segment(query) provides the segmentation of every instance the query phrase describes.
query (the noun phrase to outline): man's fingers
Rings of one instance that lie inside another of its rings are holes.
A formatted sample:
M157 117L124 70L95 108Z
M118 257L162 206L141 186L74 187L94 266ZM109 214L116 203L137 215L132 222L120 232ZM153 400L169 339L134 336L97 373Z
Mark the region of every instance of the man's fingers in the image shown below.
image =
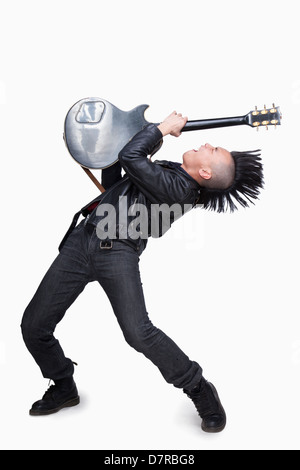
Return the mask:
M177 113L177 111L173 111L160 125L159 127L162 132L164 136L170 134L176 137L178 137L181 135L181 131L183 127L184 127L186 123L188 118L187 117L183 117L182 113Z

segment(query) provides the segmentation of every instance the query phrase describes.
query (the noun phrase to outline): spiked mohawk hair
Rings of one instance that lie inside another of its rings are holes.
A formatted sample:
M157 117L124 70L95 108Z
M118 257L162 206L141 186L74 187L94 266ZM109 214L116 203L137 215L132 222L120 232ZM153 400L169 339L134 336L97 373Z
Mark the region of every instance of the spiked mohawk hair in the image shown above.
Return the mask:
M249 207L248 201L254 205L253 199L258 199L260 191L263 187L264 182L263 177L263 167L260 156L260 150L253 151L242 152L234 151L230 153L234 161L235 167L235 173L234 180L230 187L226 189L201 188L200 197L198 203L203 205L204 209L215 211L220 213L224 212L229 208L230 212L234 212L238 208L234 202L238 202L242 207Z

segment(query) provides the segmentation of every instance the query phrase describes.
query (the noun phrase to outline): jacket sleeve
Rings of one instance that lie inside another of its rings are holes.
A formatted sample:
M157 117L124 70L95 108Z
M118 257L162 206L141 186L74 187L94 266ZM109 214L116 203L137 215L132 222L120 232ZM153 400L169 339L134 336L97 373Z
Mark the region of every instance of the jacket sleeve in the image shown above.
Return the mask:
M176 172L172 171L154 163L146 157L152 154L155 150L160 145L163 138L162 134L156 124L149 124L144 129L134 136L128 144L123 148L119 154L119 160L124 170L131 180L145 195L152 203L169 203L167 204L179 203L185 200L190 192L190 187L183 179L177 176Z
M116 163L111 166L107 168L102 170L102 176L101 183L105 189L108 189L114 184L118 181L122 179L120 162L119 159Z

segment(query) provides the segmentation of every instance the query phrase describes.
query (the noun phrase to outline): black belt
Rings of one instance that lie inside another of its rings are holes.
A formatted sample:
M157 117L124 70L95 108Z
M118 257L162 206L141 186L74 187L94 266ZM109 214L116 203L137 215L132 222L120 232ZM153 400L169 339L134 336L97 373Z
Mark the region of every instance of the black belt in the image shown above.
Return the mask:
M59 251L61 250L64 244L71 233L76 226L79 218L82 213L82 211L78 211L74 216L70 226L62 240L59 246ZM100 248L103 249L111 249L114 243L110 240L102 240L100 243ZM133 241L129 239L117 239L117 240L121 241L130 246L134 249L137 250L139 249L138 244ZM85 222L88 222L88 217L87 217ZM92 224L87 224L92 226L94 225Z

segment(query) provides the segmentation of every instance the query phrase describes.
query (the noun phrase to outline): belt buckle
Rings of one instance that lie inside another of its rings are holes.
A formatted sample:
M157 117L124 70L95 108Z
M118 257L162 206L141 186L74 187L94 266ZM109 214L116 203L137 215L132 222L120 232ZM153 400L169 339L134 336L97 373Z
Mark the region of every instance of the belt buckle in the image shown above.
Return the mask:
M103 241L103 239L100 243L100 249L104 249L108 250L112 249L113 245L113 242L111 241Z

